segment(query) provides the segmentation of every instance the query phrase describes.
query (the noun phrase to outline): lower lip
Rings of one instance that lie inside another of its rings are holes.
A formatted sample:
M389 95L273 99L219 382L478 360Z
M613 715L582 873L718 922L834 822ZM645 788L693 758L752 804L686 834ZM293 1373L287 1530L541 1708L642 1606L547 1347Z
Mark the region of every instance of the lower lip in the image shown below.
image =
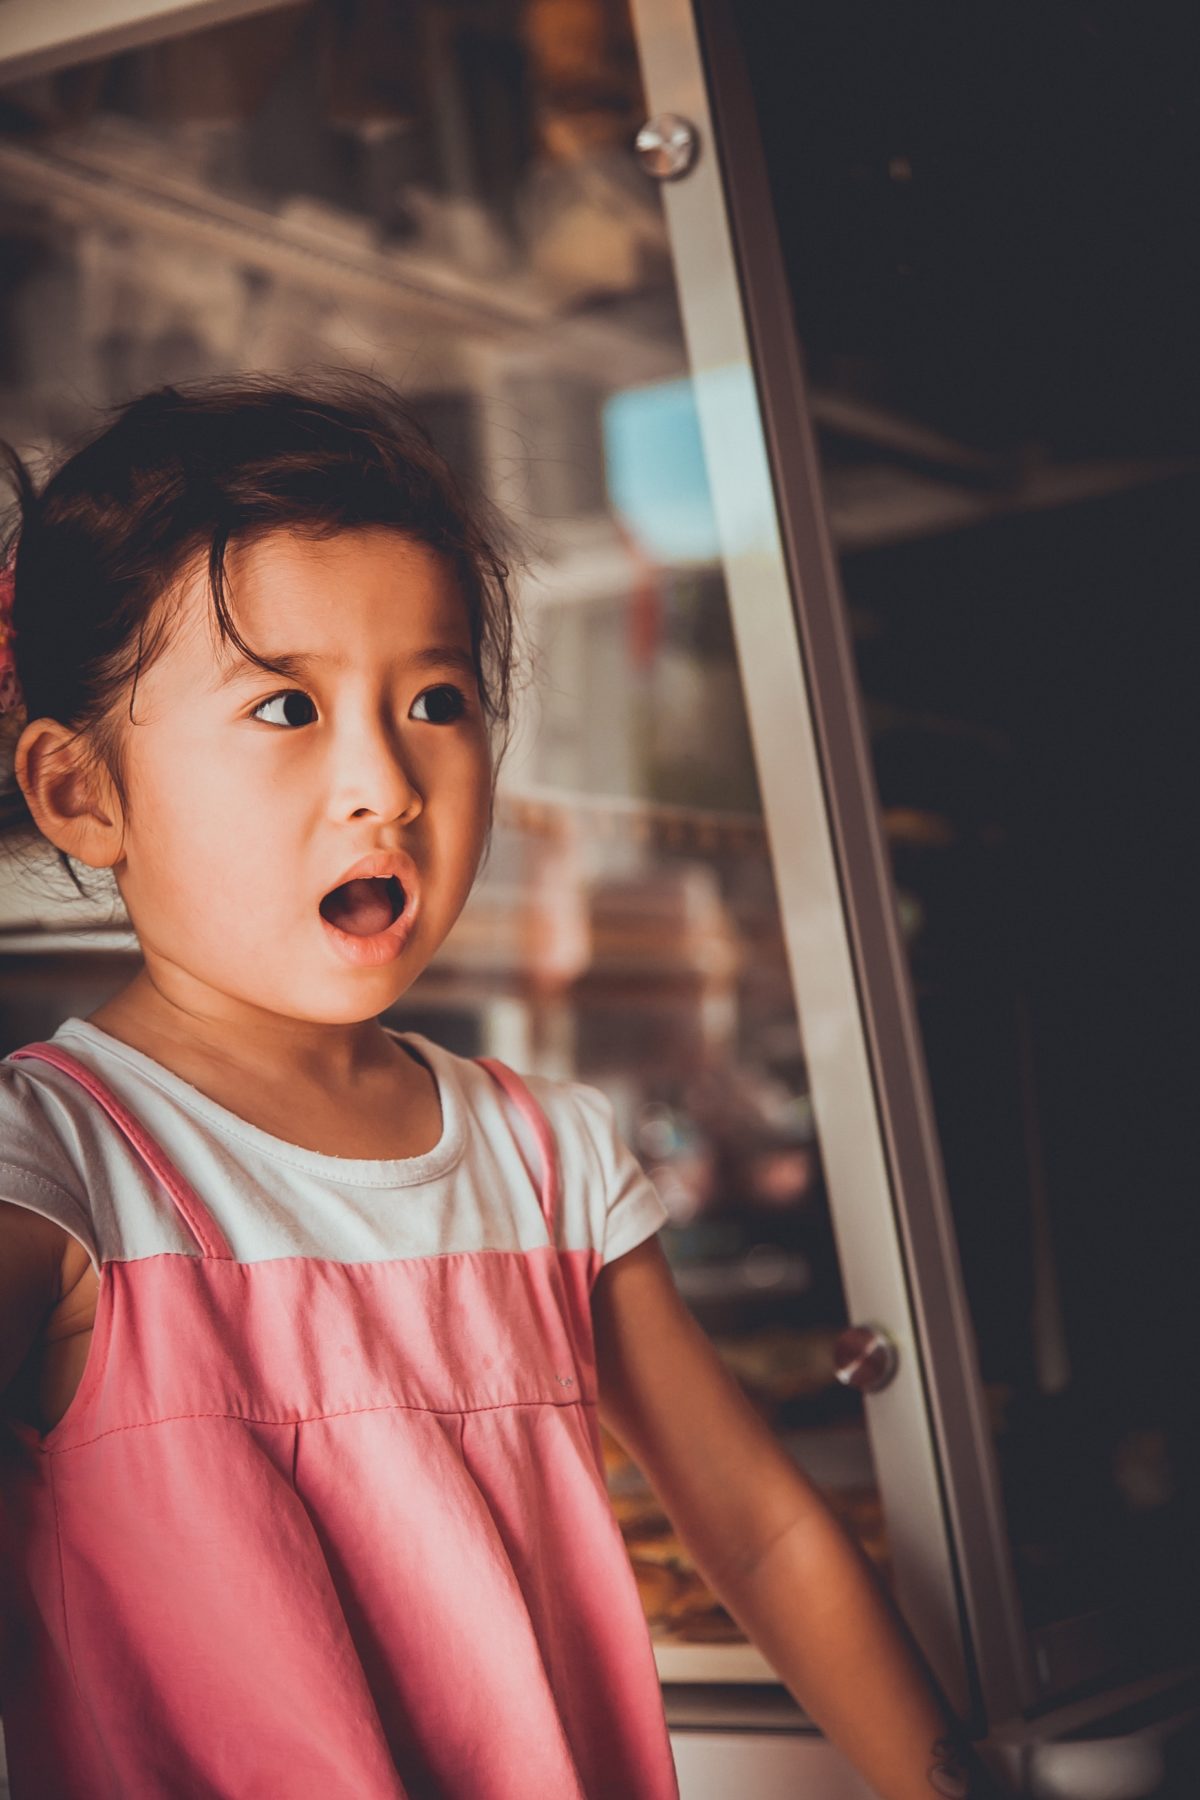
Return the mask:
M416 904L410 900L402 914L384 931L367 935L350 934L335 926L319 914L320 922L329 942L342 959L355 966L375 967L390 964L399 958L412 934L417 914Z

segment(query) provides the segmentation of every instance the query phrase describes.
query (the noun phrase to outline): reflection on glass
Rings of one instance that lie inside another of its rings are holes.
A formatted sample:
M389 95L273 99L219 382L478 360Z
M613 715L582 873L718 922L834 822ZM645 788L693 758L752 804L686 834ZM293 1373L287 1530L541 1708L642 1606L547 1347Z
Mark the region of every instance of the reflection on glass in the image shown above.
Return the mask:
M1195 1409L1190 1377L1188 1259L1178 1239L1191 1178L1185 1110L1170 1099L1182 1079L1184 1032L1172 995L1195 907L1186 904L1182 830L1173 803L1186 661L1185 544L1194 538L1196 479L1174 477L1035 516L1001 519L958 534L842 556L880 794L949 1187L998 1455L1016 1573L1040 1680L1046 1690L1184 1655L1194 1630Z
M1179 301L1180 220L1194 216L1195 167L1169 139L1171 33L1155 65L1134 68L1116 22L1062 16L1051 40L1031 18L963 31L947 19L917 48L910 21L872 32L825 6L798 28L804 41L783 71L764 14L744 13L805 349L822 469L949 1192L993 1428L1016 1577L1042 1697L1195 1654L1200 1446L1193 1365L1195 1148L1190 967L1197 909L1192 788L1198 499L1194 330ZM1136 237L1136 279L1116 272Z
M681 1291L757 1408L885 1569L888 1552L858 1398L835 1382L830 1346L846 1315L768 857L721 560L756 540L761 490L726 494L719 533L709 495L658 193L630 148L643 114L630 23L620 6L597 0L536 0L496 15L440 1L400 9L358 0L275 10L0 91L5 250L3 426L9 436L48 448L88 422L88 408L166 381L242 368L293 369L326 362L371 366L405 389L450 459L514 518L531 545L522 596L535 671L503 778L488 869L443 951L396 1017L464 1053L486 1053L602 1087L672 1214L663 1239ZM655 1636L673 1644L738 1643L742 1635L701 1581L637 1469L606 1436L609 1482ZM735 423L755 401L748 370L707 371L704 399Z
M1187 1030L1174 997L1195 914L1195 878L1187 877L1180 775L1195 562L1196 474L1163 461L1032 462L1021 480L993 465L994 491L981 495L988 459L962 451L955 496L954 447L943 441L942 500L928 474L915 501L908 461L929 446L863 405L856 464L835 429L822 432L824 468L900 915L1000 1471L1018 1589L1043 1695L1185 1658L1195 1641L1196 1412L1191 1390L1190 1261L1177 1250L1195 1158L1195 1112L1181 1097ZM854 489L873 493L873 511L843 512ZM825 407L844 435L856 409Z

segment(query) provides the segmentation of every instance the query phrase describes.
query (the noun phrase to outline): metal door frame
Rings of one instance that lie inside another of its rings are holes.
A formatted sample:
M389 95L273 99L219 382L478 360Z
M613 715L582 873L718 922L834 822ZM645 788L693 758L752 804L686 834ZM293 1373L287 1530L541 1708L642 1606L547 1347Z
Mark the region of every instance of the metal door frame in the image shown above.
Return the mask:
M900 1367L892 1385L864 1402L901 1605L951 1705L979 1731L1016 1716L1034 1701L1035 1691L950 1207L835 552L826 514L803 371L754 105L728 1L632 0L648 111L681 115L697 129L701 151L688 175L663 184L663 193L715 510L736 479L744 489L746 458L760 459L774 515L757 552L728 558L729 598L835 1230L851 1317L885 1327L900 1348ZM753 444L705 399L705 373L744 362L754 371L762 439Z

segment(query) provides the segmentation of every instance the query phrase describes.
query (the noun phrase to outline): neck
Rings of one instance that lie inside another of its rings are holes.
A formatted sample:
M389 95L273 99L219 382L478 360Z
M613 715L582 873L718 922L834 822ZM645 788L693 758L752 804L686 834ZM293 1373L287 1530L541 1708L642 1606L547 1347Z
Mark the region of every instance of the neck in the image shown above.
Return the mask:
M143 967L126 988L88 1016L88 1022L188 1078L187 1070L213 1063L243 1069L249 1081L278 1078L327 1090L349 1089L366 1073L395 1058L396 1049L376 1019L332 1023L282 1016L199 987L185 992L178 983L164 984Z

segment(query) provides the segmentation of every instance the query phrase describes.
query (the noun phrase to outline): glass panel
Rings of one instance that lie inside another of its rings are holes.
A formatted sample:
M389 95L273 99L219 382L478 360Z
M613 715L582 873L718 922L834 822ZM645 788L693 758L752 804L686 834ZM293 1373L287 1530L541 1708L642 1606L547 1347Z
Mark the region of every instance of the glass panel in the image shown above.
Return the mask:
M644 116L629 19L599 0L539 0L519 10L433 3L398 9L360 3L297 7L182 37L3 91L4 365L0 405L5 435L46 450L89 422L90 408L164 381L230 370L350 362L372 367L404 387L451 458L517 521L530 543L521 592L538 679L524 691L486 873L439 957L393 1017L465 1054L485 1053L602 1087L672 1214L663 1239L681 1292L756 1406L887 1573L889 1552L859 1398L834 1381L831 1349L845 1306L731 629L720 534L711 504L658 189L637 163L631 141ZM635 1466L606 1438L610 1486L667 1675L712 1676L735 1679L771 1676L699 1578ZM4 1029L10 1043L82 1007L79 964L45 957ZM10 886L8 957L28 954L26 903ZM737 410L754 391L746 368L727 370L717 399Z
M742 16L776 187L897 896L999 1460L1022 1606L1043 1691L1058 1692L1121 1669L1142 1670L1195 1649L1199 1456L1192 1344L1194 1133L1190 1012L1180 978L1194 935L1198 897L1184 725L1194 717L1198 358L1178 260L1197 199L1195 159L1177 154L1175 77L1183 20L1157 40L1153 62L1132 56L1131 25L1093 13L940 23L927 40L903 12L865 32L853 10L809 10L782 70L775 35Z

